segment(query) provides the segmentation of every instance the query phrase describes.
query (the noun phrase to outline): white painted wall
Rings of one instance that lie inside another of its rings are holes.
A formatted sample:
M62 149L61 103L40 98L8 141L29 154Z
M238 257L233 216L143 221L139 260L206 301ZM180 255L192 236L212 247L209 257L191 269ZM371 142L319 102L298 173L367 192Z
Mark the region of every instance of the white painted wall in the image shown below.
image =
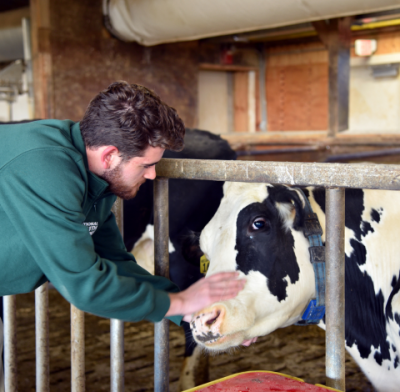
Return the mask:
M228 72L216 71L199 71L199 78L198 101L198 128L218 134L225 134L229 132L229 108L228 76Z
M361 65L358 64L351 67L350 82L350 105L349 132L354 133L400 133L400 73L396 77L374 78L372 74L372 70L370 65Z

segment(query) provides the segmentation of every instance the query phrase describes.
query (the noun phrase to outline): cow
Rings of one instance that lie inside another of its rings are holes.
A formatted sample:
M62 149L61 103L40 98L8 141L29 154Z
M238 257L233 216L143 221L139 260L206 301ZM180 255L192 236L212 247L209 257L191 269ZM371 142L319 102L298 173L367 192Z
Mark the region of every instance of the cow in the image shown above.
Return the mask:
M210 262L207 276L223 270L236 270L247 279L246 287L233 299L215 304L193 315L191 327L194 340L208 351L222 351L240 344L243 340L268 334L277 329L301 322L304 313L311 300L316 297L315 272L310 260L309 239L305 235L305 221L307 204L319 220L321 227L325 228L325 189L312 187L296 188L283 185L257 184L226 182L223 188L224 195L217 212L200 234L197 252L203 252ZM393 392L400 389L400 192L377 190L345 189L345 347L378 391ZM324 229L320 238L322 246L325 241ZM324 329L324 317L318 325Z
M223 182L216 181L178 180L170 179L169 184L169 225L170 279L184 290L205 275L200 272L200 256L194 257L190 250L192 239L196 239L198 235L213 216L217 210L223 194L222 188ZM140 188L135 198L124 202L124 241L127 249L132 252L140 265L154 274L154 254L153 197L153 182L146 181ZM165 151L164 158L196 159L208 159L231 160L236 159L236 154L230 147L228 143L219 136L206 131L194 129L187 129L184 142L185 146L181 152ZM192 339L188 322L183 324L186 340L186 346L180 380L180 390L185 390L208 381L208 357L203 353Z

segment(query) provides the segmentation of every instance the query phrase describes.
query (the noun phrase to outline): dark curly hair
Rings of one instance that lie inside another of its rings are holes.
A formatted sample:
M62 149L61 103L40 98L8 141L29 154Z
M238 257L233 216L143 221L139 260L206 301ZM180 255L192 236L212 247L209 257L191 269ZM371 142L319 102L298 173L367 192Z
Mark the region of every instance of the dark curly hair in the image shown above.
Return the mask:
M101 146L112 145L117 147L123 160L129 160L134 157L144 155L144 151L149 147L160 147L170 150L179 151L183 149L183 141L185 133L185 127L176 110L166 104L152 91L140 85L130 84L124 81L118 81L113 83L106 89L100 92L90 103L80 124L81 133L86 147L93 149Z

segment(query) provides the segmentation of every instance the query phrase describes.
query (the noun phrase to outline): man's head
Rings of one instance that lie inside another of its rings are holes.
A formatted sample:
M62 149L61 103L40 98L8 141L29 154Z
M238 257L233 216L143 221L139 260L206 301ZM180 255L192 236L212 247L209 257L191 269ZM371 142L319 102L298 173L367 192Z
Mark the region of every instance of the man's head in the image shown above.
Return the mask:
M82 136L85 143L90 170L109 183L111 191L122 198L127 199L134 197L140 186L147 179L154 179L155 175L154 165L160 160L165 149L180 151L183 147L183 140L185 132L184 124L174 109L165 104L155 93L142 86L120 82L115 82L105 90L101 92L91 101L80 125Z
M83 139L87 148L94 149L103 146L115 146L118 150L121 157L124 161L129 160L134 157L143 156L144 152L149 146L178 151L182 150L185 128L175 109L164 103L155 93L143 86L132 84L123 81L119 81L112 84L106 89L101 92L91 101L81 122L80 127Z

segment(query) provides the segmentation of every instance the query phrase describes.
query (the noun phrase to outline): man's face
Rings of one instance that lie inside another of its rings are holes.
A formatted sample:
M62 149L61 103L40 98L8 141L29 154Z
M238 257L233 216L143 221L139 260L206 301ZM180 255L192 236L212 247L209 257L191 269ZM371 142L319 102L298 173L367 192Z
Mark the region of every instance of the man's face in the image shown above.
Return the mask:
M140 186L148 179L152 180L156 177L155 164L161 159L165 149L158 147L151 147L149 146L142 157L135 157L129 160L130 161L120 162L115 168L106 170L100 177L108 182L110 191L119 197L126 200L133 198L138 191Z

